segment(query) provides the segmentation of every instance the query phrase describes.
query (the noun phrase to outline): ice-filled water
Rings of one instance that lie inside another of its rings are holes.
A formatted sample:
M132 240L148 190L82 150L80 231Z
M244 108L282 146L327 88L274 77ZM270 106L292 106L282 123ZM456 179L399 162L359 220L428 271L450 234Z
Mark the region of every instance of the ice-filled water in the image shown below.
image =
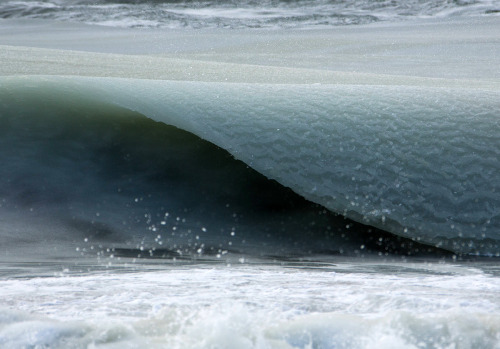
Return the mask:
M236 1L9 1L0 3L0 348L500 348L500 288L498 258L500 251L500 91L499 1Z

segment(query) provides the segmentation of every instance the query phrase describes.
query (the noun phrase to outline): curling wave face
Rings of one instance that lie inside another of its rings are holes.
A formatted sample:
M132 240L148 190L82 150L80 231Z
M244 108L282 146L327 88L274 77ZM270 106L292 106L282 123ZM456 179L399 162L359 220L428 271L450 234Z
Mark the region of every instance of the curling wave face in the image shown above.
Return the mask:
M81 104L72 105L71 99L90 98L90 104L109 103L140 112L163 123L181 128L215 143L267 177L274 179L308 199L354 220L461 253L495 254L499 235L498 160L499 129L494 110L499 97L496 91L457 89L436 89L419 87L262 85L108 79L44 77L4 79L2 84L7 91L2 99L4 104L15 107L13 99L27 101L27 93L45 91L48 95L30 107L39 111L41 104L62 98L70 103L65 113L80 109ZM160 185L167 185L169 176L206 178L206 183L215 182L211 176L218 176L206 165L197 165L197 160L180 160L186 166L179 175L167 167ZM206 196L219 195L223 193L189 193L189 187L181 193L182 200L193 200L186 207L196 206ZM49 110L37 118L52 129L62 128L60 120L49 120L46 115L54 115ZM59 137L76 138L67 131L53 139L48 129L48 149L56 148ZM89 154L86 148L74 150L75 163L82 164ZM50 160L44 161L37 168L46 168L47 174L41 176L58 180L60 175L50 173ZM105 157L108 145L101 143L104 136L97 133L96 149L105 148L100 156ZM3 149L38 147L27 140L18 146L6 145ZM179 155L192 142L184 141L178 150L162 150ZM5 133L10 123L21 122L19 118L3 118ZM26 154L14 154L14 159L7 159L6 163L16 164L15 158L26 159ZM222 172L235 172L216 163L211 166ZM4 179L16 172L6 165ZM13 189L23 187L16 181L8 181ZM156 151L145 158L154 164ZM58 188L64 194L72 191L63 185ZM115 160L107 158L102 165L113 164ZM95 183L88 186L98 191L103 190ZM137 178L134 185L136 189L142 186ZM83 173L77 169L69 169L70 173ZM9 114L19 116L19 109ZM125 187L123 182L115 190Z
M40 80L30 78L30 88L16 80L7 82L0 91L0 99L4 107L0 108L2 176L4 180L0 190L2 221L2 244L14 250L25 247L33 254L47 252L47 242L58 247L48 257L83 253L112 254L131 257L180 258L219 256L228 252L263 257L317 254L354 255L361 253L395 253L407 255L436 253L440 251L349 220L307 200L235 159L226 151L190 133L91 97L82 86L71 86L58 79ZM96 88L96 81L85 79L84 83Z

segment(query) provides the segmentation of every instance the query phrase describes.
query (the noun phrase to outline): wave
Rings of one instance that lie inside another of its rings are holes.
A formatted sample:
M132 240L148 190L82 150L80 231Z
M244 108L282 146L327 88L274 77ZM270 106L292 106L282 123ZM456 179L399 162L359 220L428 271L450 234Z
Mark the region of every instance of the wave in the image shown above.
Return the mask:
M248 222L256 233L253 246L262 246L270 230L299 236L310 223L319 224L313 238L282 238L290 246L306 243L313 250L341 251L343 236L353 236L350 223L323 223L337 214L398 236L462 254L497 255L500 226L499 168L498 75L490 68L497 65L496 44L498 20L429 22L316 31L265 32L205 31L197 32L120 30L52 23L5 21L1 23L8 33L0 41L26 47L0 46L0 82L3 131L18 118L15 136L4 134L2 152L6 165L2 171L6 179L2 184L4 216L9 222L6 237L34 226L55 226L52 231L75 230L75 235L98 225L98 236L133 236L139 228L158 229L166 213L196 223L185 243L200 249L196 238L210 222L229 222L215 230L225 232L227 239L210 243L218 252L230 242L234 248L232 211L227 221L222 215L231 210L206 208L224 201L215 193L241 193L234 201L252 211L250 202L242 203L255 192L267 192L267 184L238 185L224 190L230 172L243 179L253 177L227 159L223 176L214 164L204 181L204 169L194 161L212 146L202 145L203 152L176 155L195 139L181 141L170 151L171 144L155 136L158 143L148 143L146 135L156 129L184 140L182 132L215 144L221 151L209 152L213 158L233 157L259 173L314 204L296 214L288 213L290 225L281 230L281 218L263 219L273 209L262 209ZM113 131L139 118L138 124L145 127L146 117L158 123L148 132L137 130L142 141L130 148L131 130L120 136ZM44 224L30 222L29 213L21 220L16 209L34 204L46 211ZM132 167L123 163L121 149L149 149L134 159ZM23 143L22 134L39 123L44 126L35 138L48 140ZM178 211L195 205L203 201L205 208L188 219ZM133 237L118 248L140 250L142 237ZM275 207L286 191L277 191L263 207ZM370 228L364 230L349 250L363 246ZM125 177L136 183L125 198L118 189L124 190ZM163 152L187 167L168 167ZM328 229L340 232L339 240L327 244ZM203 182L210 195L200 195L193 189ZM179 190L170 201L167 184ZM166 236L149 234L155 244ZM335 213L329 218L319 218L324 210ZM68 133L79 140L74 144L63 135ZM126 204L138 208L121 214ZM27 241L39 240L35 229ZM105 143L110 137L115 139L116 145ZM46 217L68 217L72 221L50 218ZM178 178L191 178L188 185ZM107 126L96 126L102 120ZM117 164L116 170L106 164Z
M296 198L288 199L291 193L266 181L226 155L190 135L195 134L214 143L262 174L273 179L309 200L352 219L403 236L460 253L496 254L498 250L499 231L498 206L498 149L500 131L494 114L498 99L497 91L408 87L236 84L69 77L17 77L2 79L2 123L3 161L2 176L7 179L2 189L4 206L12 208L68 210L72 225L80 229L90 222L102 236L129 230L129 237L137 233L137 225L146 225L148 230L156 232L170 219L169 233L177 239L177 234L197 249L207 247L230 250L234 237L243 225L255 225L250 236L238 237L238 241L258 246L268 238L286 240L303 248L303 240L314 246L314 237L330 224L318 224L320 231L309 235L323 211ZM229 237L227 247L202 236L210 226ZM184 134L165 126L159 127L130 115L132 111L188 132ZM318 243L326 250L343 250L342 246L328 247L322 238ZM164 242L175 249L177 242L169 238ZM163 241L164 232L148 236ZM178 223L185 228L181 233L174 232ZM125 210L134 205L133 215ZM332 225L337 230L346 223ZM109 108L119 108L114 111L101 113ZM239 212L244 212L245 219L239 218ZM301 214L293 213L298 206Z
M109 83L125 88L123 80L40 78L25 78L3 79L0 90L0 137L1 176L4 180L0 190L3 238L2 245L17 249L25 247L34 255L33 244L41 245L40 254L47 253L47 243L56 245L61 251L53 251L57 256L79 252L100 254L106 251L114 255L128 257L190 258L197 256L218 256L228 252L262 256L284 256L325 253L350 255L364 252L408 254L439 254L443 252L407 239L398 238L384 231L351 221L303 198L287 188L257 172L215 145L179 128L149 119L138 113L113 104L108 97L98 98L100 88L109 89ZM121 90L117 96L129 98ZM61 242L70 243L71 248ZM141 81L127 81L136 84Z
M5 1L0 4L0 18L17 18L46 19L93 24L116 27L183 28L306 28L346 25L356 25L384 21L400 21L412 18L427 18L434 17L443 18L461 16L490 16L498 14L500 10L496 1L487 0L475 1L376 1L359 0L353 1L332 1L328 0L314 1L307 0L291 1L233 1L136 1L108 0L94 1L90 4L86 1L63 0L45 1Z

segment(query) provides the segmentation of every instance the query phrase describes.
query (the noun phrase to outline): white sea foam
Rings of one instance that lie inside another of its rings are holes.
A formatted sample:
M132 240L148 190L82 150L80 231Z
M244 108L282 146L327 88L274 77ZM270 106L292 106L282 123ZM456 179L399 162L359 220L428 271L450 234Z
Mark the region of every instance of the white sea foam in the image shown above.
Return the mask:
M459 345L464 348L496 348L500 343L498 280L479 268L468 268L457 265L442 265L377 263L371 266L341 262L337 264L292 268L277 266L170 266L168 270L145 271L137 264L135 272L91 275L65 275L43 278L5 280L1 282L0 294L4 307L0 324L0 342L3 348L47 345L52 348L73 347L91 347L104 348L145 346L155 348L306 348L310 347L333 348L415 348L425 346L445 348Z

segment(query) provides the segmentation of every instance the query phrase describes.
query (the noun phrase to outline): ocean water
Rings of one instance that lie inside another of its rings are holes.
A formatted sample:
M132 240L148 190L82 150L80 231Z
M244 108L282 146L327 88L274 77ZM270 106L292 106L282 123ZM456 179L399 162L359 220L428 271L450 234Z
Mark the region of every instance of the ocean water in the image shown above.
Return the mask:
M180 28L307 28L318 26L353 25L370 23L380 21L398 21L416 17L420 18L437 17L496 15L499 10L497 0L470 0L424 1L420 0L398 1L374 1L362 0L346 1L324 0L246 0L238 1L230 0L208 1L148 0L48 0L36 1L4 0L0 6L0 18L35 18L87 23L115 27Z
M8 1L0 2L0 348L500 348L500 1L87 1L74 0Z

